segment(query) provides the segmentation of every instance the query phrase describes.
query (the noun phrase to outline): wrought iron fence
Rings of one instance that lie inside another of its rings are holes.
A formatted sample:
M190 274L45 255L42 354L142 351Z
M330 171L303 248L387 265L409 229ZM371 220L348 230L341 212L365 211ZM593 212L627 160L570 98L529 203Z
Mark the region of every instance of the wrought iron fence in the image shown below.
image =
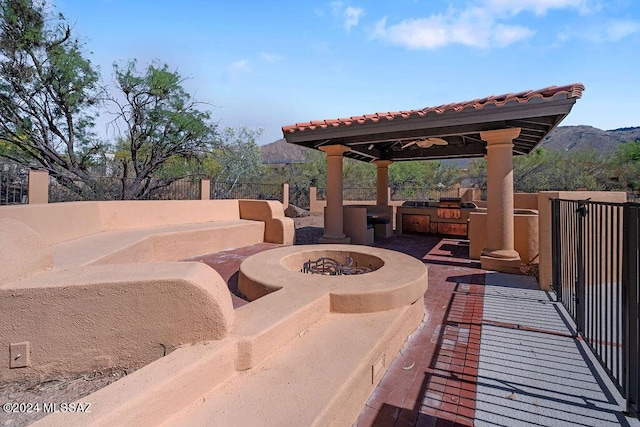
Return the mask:
M347 187L343 189L343 200L356 201L365 201L376 200L376 188L355 188ZM326 200L326 188L322 188L318 187L317 190L317 200Z
M8 169L6 170L0 171L0 205L24 204L28 202L28 171L15 168Z
M301 187L295 184L289 186L289 200L290 204L291 204L304 209L310 209L310 192L308 186Z
M211 199L245 199L274 200L283 201L282 184L243 183L227 182L211 182L211 191L210 195Z
M69 187L61 184L52 176L49 187L49 202L88 201L135 200L195 200L200 198L200 185L199 180L180 180L171 182L166 180L152 178L141 181L131 178L103 177L95 177L86 182L73 182Z
M552 203L552 232L553 286L559 299L576 322L577 329L627 401L630 412L637 412L640 395L638 370L639 358L638 298L639 288L640 204L630 203L611 203L554 199Z
M426 201L432 199L437 200L443 197L458 197L459 193L458 188L443 188L411 187L391 187L391 200L395 201L414 200L422 200ZM343 188L343 199L351 201L365 201L376 200L376 188ZM317 200L326 200L326 188L317 188Z
M410 200L420 201L437 200L444 197L459 197L459 190L456 188L431 188L425 187L411 186L409 187L391 187L391 200L405 201Z

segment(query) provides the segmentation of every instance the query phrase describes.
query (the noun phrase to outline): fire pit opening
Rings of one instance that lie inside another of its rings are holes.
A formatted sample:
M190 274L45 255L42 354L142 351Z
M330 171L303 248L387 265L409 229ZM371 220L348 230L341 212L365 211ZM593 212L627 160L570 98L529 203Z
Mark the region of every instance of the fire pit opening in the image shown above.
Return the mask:
M289 270L309 274L332 275L330 276L345 275L365 274L379 269L384 265L384 261L378 257L368 254L350 251L315 250L313 251L304 251L287 256L281 260L281 264Z

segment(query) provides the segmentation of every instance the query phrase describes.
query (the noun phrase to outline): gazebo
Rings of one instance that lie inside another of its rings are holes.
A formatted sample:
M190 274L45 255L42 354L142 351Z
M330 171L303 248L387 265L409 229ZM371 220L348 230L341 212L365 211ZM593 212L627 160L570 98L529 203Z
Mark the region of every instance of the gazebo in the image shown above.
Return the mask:
M512 271L520 266L520 257L514 248L513 192L513 155L525 155L532 151L570 112L577 99L581 97L584 87L580 82L570 85L513 93L439 106L405 111L377 113L351 117L298 123L281 128L287 142L324 151L327 156L327 203L322 243L350 243L343 230L342 157L375 163L377 167L377 205L387 205L388 167L392 162L418 160L468 158L487 156L487 225L490 230L486 248L482 251L481 264L485 270Z

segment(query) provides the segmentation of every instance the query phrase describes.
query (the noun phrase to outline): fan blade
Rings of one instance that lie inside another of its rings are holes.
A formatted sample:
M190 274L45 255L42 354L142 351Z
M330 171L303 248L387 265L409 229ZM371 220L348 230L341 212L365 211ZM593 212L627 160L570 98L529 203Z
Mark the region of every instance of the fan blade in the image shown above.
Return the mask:
M413 145L417 143L417 141L413 140L415 141L411 141L408 143L403 145L401 148L404 149Z
M448 145L448 142L445 140L441 138L437 138L433 137L432 138L428 138L427 141L429 142L433 145L439 145L441 146Z

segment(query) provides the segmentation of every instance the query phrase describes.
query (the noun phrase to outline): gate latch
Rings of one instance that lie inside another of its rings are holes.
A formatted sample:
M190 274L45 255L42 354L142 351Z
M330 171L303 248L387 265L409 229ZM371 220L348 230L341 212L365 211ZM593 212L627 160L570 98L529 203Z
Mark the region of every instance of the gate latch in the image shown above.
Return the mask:
M578 207L575 212L579 214L578 215L582 217L586 217L588 214L588 208L586 204L591 198L589 198L585 200L579 200L578 203Z

